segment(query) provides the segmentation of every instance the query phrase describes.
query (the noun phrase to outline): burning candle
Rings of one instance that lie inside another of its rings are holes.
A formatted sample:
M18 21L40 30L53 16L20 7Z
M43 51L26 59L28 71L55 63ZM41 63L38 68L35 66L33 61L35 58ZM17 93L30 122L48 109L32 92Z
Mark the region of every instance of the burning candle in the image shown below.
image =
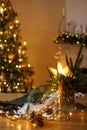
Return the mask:
M62 16L65 16L65 8L63 6L62 11Z
M16 34L13 34L14 40L16 43Z
M4 16L4 12L3 14L4 10L0 5L0 12L2 15L3 16Z
M19 48L18 53L19 53L19 57L21 57L21 50Z

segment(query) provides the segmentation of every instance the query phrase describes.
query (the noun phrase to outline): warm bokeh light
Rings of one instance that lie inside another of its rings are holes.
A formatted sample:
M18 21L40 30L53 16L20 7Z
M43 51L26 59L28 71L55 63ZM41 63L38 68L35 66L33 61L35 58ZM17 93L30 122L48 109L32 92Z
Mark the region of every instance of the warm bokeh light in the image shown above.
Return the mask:
M58 72L64 75L64 76L68 76L67 75L69 71L68 67L63 68L60 62L58 62L57 66Z
M56 76L57 76L57 73L63 74L64 76L68 76L69 72L69 68L67 66L63 68L60 62L58 62L57 67L57 69L51 67L49 68L52 73Z

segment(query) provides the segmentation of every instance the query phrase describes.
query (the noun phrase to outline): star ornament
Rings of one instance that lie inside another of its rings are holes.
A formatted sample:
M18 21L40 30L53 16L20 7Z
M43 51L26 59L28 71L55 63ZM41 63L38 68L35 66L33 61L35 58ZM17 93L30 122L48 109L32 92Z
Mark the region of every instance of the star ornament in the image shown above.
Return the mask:
M70 71L68 67L69 66L67 66L63 68L60 62L58 62L57 65L57 69L50 67L49 69L56 77L58 73L59 73L65 76L69 76L71 72Z

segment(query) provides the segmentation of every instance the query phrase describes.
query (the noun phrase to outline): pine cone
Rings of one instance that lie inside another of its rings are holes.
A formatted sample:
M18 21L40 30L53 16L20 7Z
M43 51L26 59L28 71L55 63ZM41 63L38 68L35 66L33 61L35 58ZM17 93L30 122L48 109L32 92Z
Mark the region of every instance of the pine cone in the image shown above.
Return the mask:
M52 108L47 108L46 110L46 114L51 115L53 112Z
M32 111L30 114L30 121L33 123L35 123L36 114L35 111Z
M36 124L39 126L43 126L44 125L43 122L43 118L41 114L37 114L36 117Z

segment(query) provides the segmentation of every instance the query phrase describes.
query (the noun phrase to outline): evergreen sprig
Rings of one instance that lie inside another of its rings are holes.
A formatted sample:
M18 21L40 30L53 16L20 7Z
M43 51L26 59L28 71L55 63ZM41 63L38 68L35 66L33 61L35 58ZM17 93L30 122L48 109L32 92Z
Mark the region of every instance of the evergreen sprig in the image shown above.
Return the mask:
M83 55L80 53L82 53L83 45L81 45L78 53L77 56L75 63L74 65L72 58L67 56L66 54L66 63L72 73L72 78L78 74L80 72L78 72L83 59Z
M70 90L71 91L77 91L81 90L83 91L85 87L86 85L87 87L87 73L83 73L82 71L83 69L81 68L81 64L83 60L83 56L82 52L83 48L83 44L81 44L81 45L78 52L75 62L73 62L72 57L68 57L67 55L65 56L66 60L66 63L70 71L70 75L65 76L65 75L58 73L57 74L55 77L49 68L49 71L50 79L46 81L51 85L49 86L51 86L55 87L57 90L58 85L58 81L62 80L63 81L64 91Z

